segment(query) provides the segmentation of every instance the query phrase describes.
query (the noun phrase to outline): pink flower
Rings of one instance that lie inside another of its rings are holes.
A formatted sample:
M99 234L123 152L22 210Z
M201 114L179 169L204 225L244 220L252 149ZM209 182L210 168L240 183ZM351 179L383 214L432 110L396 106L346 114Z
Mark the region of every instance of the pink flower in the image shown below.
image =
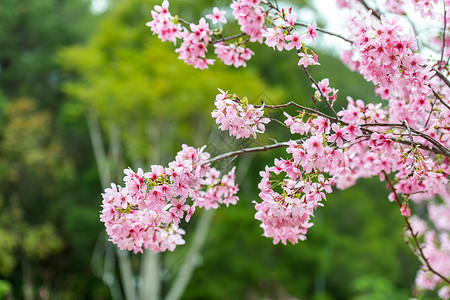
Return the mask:
M328 97L328 94L332 92L332 90L329 86L329 80L330 79L326 78L324 79L318 83L319 90L320 90L322 94L326 97ZM312 87L315 88L316 88L315 84L313 84Z
M173 199L171 202L172 206L173 205L169 210L172 214L178 218L178 220L182 218L184 214L184 211L188 211L190 208L190 206L185 204L186 200L187 199L180 198L182 199Z
M213 24L222 23L227 23L227 21L225 17L226 13L226 11L222 11L220 10L216 7L214 7L213 10L213 14L210 14L206 15L206 18L211 19L213 23Z
M411 212L409 207L404 203L401 207L400 212L401 210L401 215L402 215L406 217L407 217L411 216Z
M318 117L311 122L314 124L316 129L315 134L317 135L323 133L324 133L328 134L330 131L330 124L329 120L323 117Z
M238 23L241 27L241 31L249 35L251 42L257 41L261 43L263 39L261 30L265 28L264 23L267 15L264 10L260 5L260 0L235 0L230 6L233 10L232 12L233 16L237 19Z
M302 46L302 39L300 35L295 31L293 34L289 35L285 38L286 41L290 41L289 43L285 45L285 49L288 50L290 50L294 48L295 47L298 51Z
M246 61L250 59L254 52L248 48L244 47L240 45L236 46L233 44L228 45L222 42L215 44L215 52L218 58L223 61L227 65L234 65L236 68L241 66L246 67Z
M297 54L300 58L298 64L300 66L307 67L310 65L320 65L317 60L317 56L312 55L305 53L301 52Z
M141 252L145 249L149 249L155 252L172 251L178 245L185 244L181 236L185 231L177 227L186 212L185 220L189 221L194 212L197 201L205 203L210 203L230 205L236 203L238 199L236 195L238 189L234 182L234 169L227 174L221 177L218 171L210 168L207 162L210 155L203 151L205 147L198 149L184 145L181 150L165 170L162 166L152 166L152 172L144 172L141 168L136 173L129 169L125 170L124 182L133 190L112 184L110 188L104 190L100 220L104 223L111 241L121 249L125 249L136 252ZM194 205L190 206L186 203L191 198ZM204 193L204 189L211 192Z
M311 39L314 43L314 38L318 37L317 36L317 32L316 31L317 25L315 20L312 24L308 24L307 27L307 37Z
M351 123L347 126L343 127L342 132L348 136L348 140L353 141L354 141L356 137L362 135L362 132L359 126L357 126L352 123Z
M292 27L294 26L296 21L297 21L297 15L296 13L292 13L292 7L288 10L290 11L286 13L286 19L285 23L283 23L282 27Z
M285 37L280 27L274 27L273 28L269 28L265 30L262 34L262 36L266 38L265 42L267 46L272 47L275 49L276 46L279 51L282 51L285 46Z
M304 149L306 150L309 155L313 155L315 154L319 155L319 156L324 154L323 138L322 135L315 135L305 141L303 144Z
M341 148L342 148L343 144L343 139L347 140L348 139L347 136L343 130L335 123L333 123L331 127L335 133L336 134L331 135L328 139L329 142L333 142L336 141L337 146Z
M220 90L222 93L217 96L215 101L216 109L212 112L212 116L216 119L216 123L221 125L219 127L222 131L228 130L230 135L234 136L237 138L248 138L251 136L256 139L256 133L263 133L265 130L265 124L270 123L269 119L263 117L264 111L264 106L257 108L247 102L234 100L226 93Z

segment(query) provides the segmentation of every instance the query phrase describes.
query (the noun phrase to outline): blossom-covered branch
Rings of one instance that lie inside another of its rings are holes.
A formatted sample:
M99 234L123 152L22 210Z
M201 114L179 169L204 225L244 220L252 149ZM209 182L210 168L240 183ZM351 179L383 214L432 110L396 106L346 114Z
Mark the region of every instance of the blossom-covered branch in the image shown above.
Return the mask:
M407 207L406 209L406 204L402 204L402 203L398 195L394 186L389 178L387 172L383 171L384 174L388 183L389 188L391 189L395 200L398 205L402 211L403 216L406 224L406 228L409 232L410 235L413 240L415 245L415 249L417 250L417 254L421 259L424 263L429 271L430 271L444 281L450 284L450 278L445 277L431 266L428 258L425 256L423 248L418 240L418 236L420 232L415 232L410 222L409 217L411 213Z
M450 166L450 86L449 75L450 45L448 28L450 0L423 0L385 1L384 11L372 9L364 0L337 0L338 7L347 9L349 30L347 36L320 29L315 22L303 23L293 7L285 8L268 0L233 0L230 6L232 15L240 27L240 32L226 35L227 12L216 7L194 24L169 13L169 1L164 0L161 6L157 5L151 13L154 19L146 24L163 41L173 42L180 59L196 68L204 69L214 64L214 57L233 67L245 67L254 53L247 47L251 43L260 43L279 51L296 51L298 65L312 83L314 109L293 101L278 105L254 105L246 98L220 90L214 100L215 108L212 115L220 129L239 139L249 139L262 146L236 150L210 158L203 150L185 146L168 168L153 165L151 172L125 170L125 188L114 185L105 191L102 217L112 241L122 248L137 251L147 248L157 251L173 250L176 245L184 243L180 235L184 233L178 226L183 218L188 221L196 207L216 208L221 204L233 204L237 201L233 170L224 176L209 165L220 160L286 147L286 153L260 171L259 202L255 201L255 218L260 221L264 236L272 238L274 243L295 243L305 240L316 210L323 205L334 188L344 189L355 185L358 179L376 176L387 181L391 191L388 200L397 202L424 267L417 273L416 284L419 289L436 289L441 298L450 299L450 251L450 191L449 186ZM328 78L315 79L308 70L320 64L320 59L312 49L319 32L346 40L348 48L342 50L341 59L353 70L375 85L375 91L385 102L379 103L367 102L347 96L347 103L338 102L339 90L332 86ZM443 30L428 39L438 48L434 56L423 56L418 46L420 39L400 19L408 16L403 8L408 4L430 23L434 22ZM276 136L270 128L273 119L293 136L289 141L263 145L257 140L259 135L275 142ZM411 212L411 206L426 203L431 226ZM265 116L266 109L285 109L281 117L269 118ZM320 111L316 104L323 100L331 114ZM442 1L442 13L434 6ZM419 235L424 235L423 243L419 243Z

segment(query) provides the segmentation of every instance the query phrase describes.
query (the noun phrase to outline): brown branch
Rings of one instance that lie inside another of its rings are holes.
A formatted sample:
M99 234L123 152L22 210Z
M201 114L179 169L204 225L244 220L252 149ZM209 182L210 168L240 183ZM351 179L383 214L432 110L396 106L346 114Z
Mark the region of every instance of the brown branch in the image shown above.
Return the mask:
M307 76L313 83L315 85L321 96L324 100L333 113L335 117L337 120L339 119L336 112L328 100L322 92L319 87L318 84L312 76L311 76L306 67L302 66L302 67L305 72Z
M247 36L247 34L243 33L239 33L241 34L238 34L231 36L223 38L218 39L214 38L216 39L209 44L211 45L215 44L217 43L226 41L231 40L245 36Z
M446 40L445 36L446 32L447 22L446 6L444 1L444 15L443 20L444 18L444 24L442 40L442 46L440 62L439 63L441 64L443 60L444 53Z
M437 75L450 89L450 81L439 71L435 69L432 70L435 71L435 75Z
M357 126L366 127L371 127L369 126L378 127L376 126L385 127L396 127L403 128L409 130L417 136L424 138L435 146L436 147L432 148L433 152L437 154L442 154L447 157L450 157L450 150L431 137L421 132L414 129L410 128L404 124L388 123L367 123L365 124L361 124ZM426 150L431 150L421 144L414 142L414 145L416 145ZM400 142L404 144L409 144L407 141L406 143ZM435 152L438 151L438 153ZM399 142L401 141L396 141Z
M292 101L289 102L284 104L278 105L265 105L264 103L264 108L275 109L283 108L291 106L298 108L316 115L326 118L335 122L339 122L343 123L347 126L347 123L341 121L339 118L330 116L315 109L314 109L300 105ZM255 105L255 107L260 107L263 105Z
M359 0L360 2L367 10L372 11L372 14L379 20L381 20L381 14L375 10L369 7L365 1L363 0Z
M436 99L440 101L446 108L450 110L450 106L446 103L444 101L436 91L429 85L430 88L434 95ZM435 75L437 74L436 72Z
M433 145L432 149L414 141L414 145L424 150L432 152L436 154L441 154L445 156L450 158L450 150L429 136L417 130L411 129L412 132L417 136L419 136L429 141ZM292 101L284 104L278 105L264 105L265 108L274 109L284 108L286 107L293 106L316 115L321 116L330 120L330 121L342 123L340 124L344 125L348 125L348 123L341 120L337 117L333 117L319 111L315 109L309 108L298 104ZM369 134L376 133L374 131L363 127L396 127L406 129L408 128L404 124L390 123L366 123L357 125L363 128L362 129L365 133ZM410 142L395 138L391 138L393 141L401 144L410 145ZM255 105L255 107L261 107L261 105Z
M325 34L339 38L351 44L354 42L346 38L341 35L328 31L319 27L317 27L316 30ZM303 23L297 22L296 22L293 24L304 27L308 27L308 25Z
M419 254L429 271L430 271L442 279L449 284L450 284L450 279L449 279L445 277L434 269L430 264L428 260L424 254L423 249L420 245L420 244L417 238L418 234L419 233L414 233L413 229L411 225L407 216L403 216L405 220L407 227L407 229L410 233L417 248ZM402 207L402 204L396 191L396 190L388 176L388 175L383 169L383 173L390 188L393 192L395 197L395 199L400 208Z
M287 147L289 146L288 142L280 142L282 143L278 143L270 145L258 147L250 148L246 148L230 152L224 153L209 159L206 163L212 163L218 161L219 161L232 157L236 157L241 156L248 153L263 152L271 150L280 148ZM299 142L304 141L301 139L299 140L295 140L295 142Z

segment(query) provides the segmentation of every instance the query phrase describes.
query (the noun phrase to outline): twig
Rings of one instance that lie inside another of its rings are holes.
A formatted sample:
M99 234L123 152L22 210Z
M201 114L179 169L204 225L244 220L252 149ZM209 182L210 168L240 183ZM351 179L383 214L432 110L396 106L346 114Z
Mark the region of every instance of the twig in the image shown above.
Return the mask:
M445 277L434 269L430 264L423 252L423 248L421 247L419 242L417 238L418 234L414 232L412 227L407 216L403 216L405 220L407 227L407 229L410 233L413 239L418 251L418 253L429 270L430 271L442 279L449 284L450 284L450 279L449 279ZM382 171L390 188L393 192L395 197L395 199L400 208L402 207L402 204L396 191L396 190L388 176L388 174L384 170Z
M237 160L238 156L234 156L236 157L233 157L230 161L222 171L224 174L232 164L233 162Z
M265 108L274 109L284 108L286 107L293 106L316 115L326 118L335 122L339 122L343 123L347 126L347 123L340 121L340 120L337 116L335 117L330 116L315 109L314 109L297 104L296 102L291 101L289 102L284 104L278 105L264 105ZM262 107L260 106L256 106L255 104L255 107Z
M450 88L450 81L439 71L435 69L433 69L438 77Z
M450 106L446 103L444 101L436 91L430 86L429 86L433 93L436 99L440 101L446 108L450 110ZM437 74L439 73L434 73Z
M288 142L280 142L282 143L278 143L270 145L258 147L250 148L246 148L226 153L219 155L209 159L206 163L212 163L214 162L223 160L227 158L241 156L248 153L261 152L263 152L279 148L287 147L289 146ZM299 142L303 141L301 138L300 140L296 140L295 142Z
M322 92L319 87L318 84L312 76L311 76L306 67L302 66L307 76L313 83L316 87L322 97L326 103L333 113L335 117L337 120L339 119L336 112L328 100Z
M427 118L427 121L425 123L424 128L428 128L427 127L431 119L431 117L433 114L434 109L434 105L435 105L437 100L436 98L432 104L431 102L431 108Z
M450 158L450 150L431 137L419 131L413 129L409 129L417 136L419 136L427 140L434 146L430 149L422 144L415 142L413 144L420 148L425 150L430 151L436 154L441 154L445 156ZM296 107L316 115L321 116L330 120L330 121L342 123L340 124L344 125L348 125L348 123L341 120L337 117L333 117L314 109L303 106L296 103L292 101L284 104L278 105L264 105L265 108L273 109L277 109L292 106ZM363 132L371 134L375 132L374 131L363 127L394 127L403 128L407 129L404 124L388 123L367 123L363 124L357 124L361 127ZM409 145L410 143L401 139L391 138L395 142L402 144ZM256 107L262 107L260 106L255 106Z
M365 1L364 0L360 0L361 4L368 10L373 12L372 13L377 19L381 20L381 16L380 13L373 9L369 7Z
M239 33L241 34L238 34L231 36L219 39L216 39L209 44L209 45L213 45L217 43L231 40L245 36L247 36L247 34L243 33Z
M444 53L445 47L445 38L447 22L445 21L447 20L446 13L446 6L444 1L443 5L444 3L444 24L442 40L442 46L440 62L439 63L441 64L443 60Z
M409 126L405 126L405 124L385 123L365 123L367 124L363 124L357 125L362 127L371 126L378 127L376 126L385 127L395 127L404 128L411 131L413 133L417 136L419 136L425 139L431 143L435 146L437 151L442 154L448 157L450 157L450 150L428 135L414 129L410 128L408 129ZM415 145L420 146L421 144L414 142ZM427 148L422 145L422 148L427 149ZM433 151L431 151L435 153L437 152Z
M351 44L354 42L346 38L341 35L328 31L319 27L317 27L316 30L325 34L339 38ZM308 25L303 23L297 22L296 22L293 24L304 27L308 27Z
M290 127L286 125L286 124L275 118L269 118L270 120L278 123L283 126L287 128L288 128Z

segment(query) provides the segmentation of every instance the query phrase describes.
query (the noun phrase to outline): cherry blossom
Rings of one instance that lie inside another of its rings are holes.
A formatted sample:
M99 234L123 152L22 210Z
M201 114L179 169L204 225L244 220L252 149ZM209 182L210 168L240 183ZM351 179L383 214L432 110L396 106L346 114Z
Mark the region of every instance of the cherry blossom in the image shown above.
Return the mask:
M213 24L222 23L226 23L227 21L225 17L226 13L226 11L222 11L220 10L216 7L214 7L213 10L213 14L209 14L205 16L207 18L212 20Z
M204 69L214 63L214 55L226 65L245 67L254 54L247 43L258 42L279 51L297 50L299 71L305 72L314 90L312 107L305 107L294 101L278 105L252 105L247 99L219 90L212 115L220 129L235 137L256 139L263 134L273 143L261 144L256 148L242 149L212 158L201 149L184 146L169 167L153 166L150 172L125 170L125 188L114 184L104 192L101 218L112 241L121 248L138 252L147 247L156 252L170 250L183 243L183 230L178 227L182 220L188 221L198 208L209 209L236 203L238 189L234 182L234 168L226 175L209 166L212 161L285 147L288 158L276 158L273 164L260 171L259 200L255 202L255 219L260 221L264 236L272 238L274 243L296 243L307 238L307 231L313 225L314 211L323 205L334 188L345 189L355 185L360 178L376 177L385 182L390 192L388 198L398 209L400 218L405 220L406 234L413 250L423 263L416 277L416 290L435 290L442 299L450 299L450 222L450 186L450 83L449 79L450 41L448 26L450 22L450 1L426 0L379 1L384 5L380 10L373 9L365 1L338 0L337 5L348 12L348 34L344 36L318 28L316 22L305 24L290 7L286 10L268 0L234 0L229 7L240 29L239 33L228 36L222 35L222 29L211 30L205 17L191 23L169 13L169 1L164 0L161 6L156 5L151 13L153 20L146 24L161 40L174 42L180 59L197 68ZM314 42L320 32L348 42L348 48L342 50L340 59L375 85L375 92L384 100L381 104L347 96L345 105L337 100L339 90L331 86L328 77L317 81L308 69L320 65L317 54L305 42ZM264 109L296 109L295 113L283 111L284 120L277 120L293 136L289 141L277 142L265 126L270 120L264 117ZM415 19L408 17L408 5L430 24L429 30L416 37L414 26L407 25ZM213 24L226 23L225 12L213 7L213 13L206 16ZM426 219L416 216L415 208L421 206L427 213ZM318 101L328 107L323 111L316 107ZM429 52L423 52L422 45L427 46Z
M238 189L234 182L234 169L221 178L220 172L210 167L207 161L210 155L203 151L205 147L197 149L183 145L183 149L177 154L174 161L170 163L168 168L155 165L151 167L151 171L145 172L141 169L135 172L129 168L124 170L125 175L124 179L125 187L123 188L113 183L110 188L105 189L103 196L102 212L100 218L105 224L106 230L112 242L120 248L136 252L141 252L145 249L149 249L155 252L173 251L177 245L185 244L182 236L186 232L178 226L183 217L188 223L197 206L207 209L216 208L222 203L227 205L236 204L238 199L235 195Z
M234 136L237 138L248 138L251 136L256 139L256 133L263 133L265 130L265 125L271 121L267 118L263 118L264 110L263 112L264 107L256 108L251 104L249 104L247 99L238 100L236 95L232 96L223 91L219 90L221 93L216 96L216 102L215 100L216 109L212 112L212 116L216 119L216 123L220 124L219 130L220 129L224 131L228 130L230 135Z

